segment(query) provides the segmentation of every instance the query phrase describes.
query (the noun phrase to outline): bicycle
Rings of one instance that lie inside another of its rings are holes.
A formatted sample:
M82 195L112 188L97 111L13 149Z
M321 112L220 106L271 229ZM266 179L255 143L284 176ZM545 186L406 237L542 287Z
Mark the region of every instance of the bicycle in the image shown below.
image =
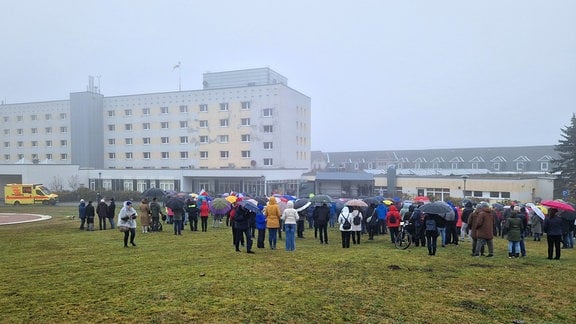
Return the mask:
M401 220L398 234L395 237L394 243L396 248L399 249L406 249L411 245L412 241L412 235L408 229L409 222L407 221L402 221Z

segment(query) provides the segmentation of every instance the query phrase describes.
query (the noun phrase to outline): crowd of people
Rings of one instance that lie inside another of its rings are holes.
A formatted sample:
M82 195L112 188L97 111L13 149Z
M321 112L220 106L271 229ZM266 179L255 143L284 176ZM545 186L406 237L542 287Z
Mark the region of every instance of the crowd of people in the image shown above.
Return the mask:
M422 212L425 201L410 203L389 200L372 201L364 206L344 206L339 208L335 203L324 202L315 204L309 203L299 208L294 208L294 201L290 200L279 203L277 197L268 197L266 203L253 204L248 209L241 197L234 201L226 214L214 218L213 228L225 220L226 226L231 228L233 245L236 251L245 246L247 253L253 254L253 240L256 239L256 249L266 249L266 236L269 249L276 250L278 240L285 234L285 251L296 250L296 238L304 239L305 223L321 244L328 244L330 229L338 226L342 248L350 248L351 243L358 246L365 234L371 242L376 236L388 237L393 244L401 226L405 226L415 247L428 247L428 255L435 256L439 246L458 245L462 242L471 242L471 255L491 257L495 255L493 240L497 236L508 240L508 258L526 257L525 240L529 238L539 242L545 233L548 245L548 259L560 259L561 250L574 247L575 212L533 205L528 206L516 203L504 205L465 200L460 208L446 201L452 211L440 214ZM171 224L175 235L181 235L188 223L191 231L198 231L198 222L202 232L208 231L208 218L212 215L207 199L188 198L179 206L167 207L154 198L150 201L146 198L140 201L137 212L131 201L124 202L115 225L115 199L101 199L95 208L92 201L81 200L79 206L80 230L94 231L96 215L99 220L99 230L106 230L108 221L111 229L118 227L124 234L124 247L136 246L135 239L138 219L143 233L163 231L163 225ZM538 208L543 213L537 213L534 208Z

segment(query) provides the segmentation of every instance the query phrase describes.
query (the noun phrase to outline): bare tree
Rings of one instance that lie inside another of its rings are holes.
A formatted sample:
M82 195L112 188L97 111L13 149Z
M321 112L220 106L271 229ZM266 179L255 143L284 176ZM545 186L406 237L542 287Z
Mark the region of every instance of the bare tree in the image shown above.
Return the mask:
M76 191L80 186L79 180L79 176L76 174L77 175L73 175L68 178L68 184L71 189L71 191Z
M54 191L62 191L63 189L62 178L59 176L54 176L52 179L52 180L49 185L50 189Z

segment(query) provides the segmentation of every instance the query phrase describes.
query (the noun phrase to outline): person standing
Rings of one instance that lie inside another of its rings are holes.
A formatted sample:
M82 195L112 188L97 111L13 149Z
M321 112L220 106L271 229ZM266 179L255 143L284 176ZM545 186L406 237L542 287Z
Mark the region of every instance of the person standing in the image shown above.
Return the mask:
M367 210L367 214L365 215L369 215L366 220L366 224L367 230L369 236L368 240L372 240L374 239L374 235L377 234L378 230L378 218L376 212L376 208L377 208L376 204L373 203L372 202Z
M280 229L281 213L275 197L270 197L270 198L264 212L265 217L266 216L270 248L274 250L276 249L277 242L277 238L278 230Z
M397 209L393 204L388 207L388 211L386 215L386 224L390 233L391 241L394 245L395 239L399 231L399 229L401 217Z
M294 209L294 205L293 201L287 201L287 207L282 214L281 219L283 222L285 227L286 233L285 245L286 251L295 251L295 238L296 224L299 218L298 211ZM328 212L324 227L326 229L329 215L329 210L326 206ZM320 232L321 241L322 239L322 232ZM327 244L327 233L325 237Z
M518 217L519 211L513 211L510 216L507 220L505 224L505 229L507 230L508 248L508 257L511 258L515 257L519 257L521 233L524 230L522 220Z
M351 219L349 210L348 206L344 206L342 209L340 214L338 218L338 222L340 225L339 229L341 232L342 248L350 248L351 224L352 220ZM348 228L345 227L345 223L349 223L350 227Z
M319 233L320 243L323 244L328 244L328 230L327 232L329 217L330 219L330 210L326 203L324 203L320 206L314 209L314 222L315 228L317 228Z
M263 213L264 212L260 211L256 213L255 222L256 220L256 227L258 232L257 237L257 248L265 248L266 223L266 218Z
M94 231L95 213L95 209L93 205L92 206L92 201L89 201L87 205L86 206L86 215L87 227L87 231Z
M388 211L388 207L384 204L380 202L376 208L377 219L377 223L378 229L377 234L381 235L386 234L387 230L386 221L386 216Z
M80 220L81 224L80 225L80 230L84 230L85 229L86 215L86 204L84 200L85 199L81 199L78 208L78 216Z
M172 209L173 213L173 221L174 235L182 235L183 224L184 218L184 205L180 206L177 207L179 208L174 208Z
M115 211L116 207L114 198L111 198L109 203L107 212L110 225L111 229L114 229L115 227L114 216L115 218Z
M561 245L563 230L563 222L562 218L558 214L558 210L555 208L548 208L548 217L544 220L543 230L547 235L548 255L548 259L552 260L554 251L555 253L554 259L559 260L561 256Z
M482 250L485 244L488 246L489 253L486 257L493 257L494 255L493 243L494 229L494 217L489 204L485 202L479 204L480 210L478 214L477 220L475 220L475 226L477 238L476 250L475 251L474 256L480 256Z
M193 231L197 231L198 217L199 213L199 209L197 205L196 199L192 199L188 198L186 202L186 209L188 216L188 220L190 224L190 230ZM229 222L228 218L230 217L228 215L227 222Z
M534 241L539 241L541 240L542 230L542 220L535 212L531 212L532 228L532 232L534 237Z
M149 203L147 198L143 198L139 206L140 214L140 220L142 228L142 233L148 233L151 223L151 213Z
M108 215L108 206L105 201L104 199L101 199L96 208L96 212L98 216L99 222L99 230L106 230L106 226Z
M470 241L470 236L468 232L468 221L469 217L472 213L474 211L472 202L471 201L467 201L464 206L464 208L462 212L462 223L460 236L462 241L466 241L465 240L467 236L469 241Z
M298 212L299 214L299 218L297 222L297 237L300 238L304 238L303 233L304 233L305 223L306 218L308 213L307 209L305 209Z
M250 228L250 221L251 213L246 209L240 205L237 205L236 211L231 219L234 223L233 227L236 232L234 245L237 252L240 252L240 243L245 236L246 243L247 253L252 254L256 253L252 249L253 242L251 233Z
M158 204L157 199L155 196L152 200L149 205L151 218L152 222L151 223L151 231L153 232L157 232L159 231L160 223L160 218L162 214L161 207L159 203Z
M352 220L352 226L351 230L352 242L354 244L360 244L362 232L363 215L359 208L360 207L352 207L352 211L350 215Z
M437 224L437 220L441 219L440 215L434 214L426 214L424 220L424 225L426 241L426 244L428 248L429 255L434 256L437 250L437 239L439 235Z
M131 201L125 201L123 206L119 213L117 226L119 227L122 226L127 227L128 230L124 232L124 247L127 248L128 246L128 240L130 235L130 242L132 246L136 246L135 241L136 232L137 224L136 222L137 214L136 210L133 208Z
M203 199L200 208L201 227L201 231L203 232L207 232L207 227L208 219L210 212L210 210L207 202L206 199Z

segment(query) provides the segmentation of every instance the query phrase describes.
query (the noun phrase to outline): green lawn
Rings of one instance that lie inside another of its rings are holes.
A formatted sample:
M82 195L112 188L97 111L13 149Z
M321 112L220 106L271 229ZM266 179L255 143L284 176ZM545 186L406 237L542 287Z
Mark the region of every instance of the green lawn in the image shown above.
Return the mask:
M297 239L295 252L285 252L281 240L278 250L256 249L255 255L234 252L230 228L208 229L207 233L185 231L182 236L175 236L167 224L164 232L143 234L138 230L136 240L138 247L123 248L122 233L115 230L87 232L78 230L79 222L66 216L76 214L76 207L51 206L15 207L1 206L0 213L18 211L53 215L51 220L25 224L0 226L0 264L3 275L0 291L0 322L20 323L59 322L144 322L163 323L186 322L281 322L304 323L322 322L421 323L511 323L516 320L532 323L576 323L574 267L576 263L576 251L564 250L560 261L546 260L546 242L527 241L528 258L507 259L507 240L495 239L496 258L474 258L470 256L470 243L440 249L435 257L428 256L426 248L411 247L407 250L397 250L382 235L369 243L364 235L362 245L341 249L339 232L331 228L329 245L320 245L309 229L305 233L306 239Z

